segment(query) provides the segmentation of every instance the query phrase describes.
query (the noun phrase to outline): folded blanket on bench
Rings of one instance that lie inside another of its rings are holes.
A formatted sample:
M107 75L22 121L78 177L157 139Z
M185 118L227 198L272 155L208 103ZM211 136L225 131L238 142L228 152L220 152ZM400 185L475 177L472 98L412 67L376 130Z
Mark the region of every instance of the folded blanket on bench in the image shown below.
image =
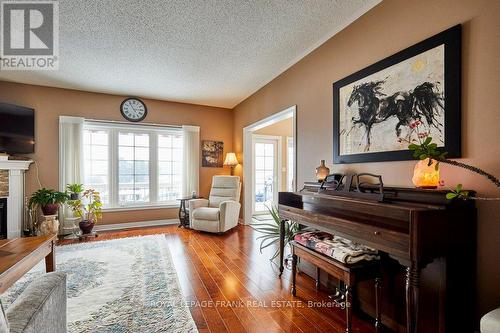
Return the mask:
M378 259L378 252L374 249L361 244L356 243L344 238L323 232L316 231L314 232L306 232L298 234L294 237L295 241L313 250L326 255L336 260L347 264L351 264L359 262L363 260L371 260Z

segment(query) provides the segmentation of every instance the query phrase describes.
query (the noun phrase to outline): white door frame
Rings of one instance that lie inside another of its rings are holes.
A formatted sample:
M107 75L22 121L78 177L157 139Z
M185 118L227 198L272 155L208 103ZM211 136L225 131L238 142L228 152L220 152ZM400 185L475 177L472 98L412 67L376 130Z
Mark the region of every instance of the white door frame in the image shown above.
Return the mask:
M294 156L294 178L297 179L297 117L297 108L295 104L277 113L256 122L243 128L243 169L244 191L244 203L243 220L244 224L248 225L252 223L252 210L253 164L252 139L252 133L260 129L289 118L293 118ZM294 185L296 191L296 181Z
M275 181L273 185L273 201L277 204L278 196L278 192L281 191L282 183L282 153L282 136L267 135L257 134L252 134L252 194L251 198L253 199L255 196L255 182L253 178L255 169L255 161L253 157L255 156L255 141L261 139L271 141L276 145L276 155L274 158L274 162L276 163L274 173L277 179ZM254 208L255 201L251 199L252 205L252 215L256 214L265 214L261 212L259 213L254 212Z
M292 142L292 150L294 150L294 147L295 141L293 137L287 136L286 139L286 155L287 159L285 163L286 163L287 171L285 177L286 187L287 191L289 189L288 185L290 180L289 177L288 167L289 165L289 155L288 150L290 142L291 140ZM296 188L295 186L296 182L295 175L295 168L291 171L293 172L292 177L292 190L296 192ZM293 160L292 162L294 168L295 166L295 156L293 156Z

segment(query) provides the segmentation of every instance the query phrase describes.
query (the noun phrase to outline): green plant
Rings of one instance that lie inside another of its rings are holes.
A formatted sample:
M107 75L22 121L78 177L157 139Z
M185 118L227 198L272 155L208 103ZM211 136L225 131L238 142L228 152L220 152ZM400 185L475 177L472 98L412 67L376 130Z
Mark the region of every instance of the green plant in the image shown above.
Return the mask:
M61 192L50 189L42 188L32 194L29 200L28 204L29 208L34 209L39 206L43 207L50 204L60 204L64 203L68 200L68 196L66 192Z
M256 238L257 240L261 240L260 249L261 254L262 250L270 246L279 242L280 236L280 228L281 220L279 216L278 210L274 205L270 207L266 207L273 219L273 222L269 223L261 223L250 226L258 232L264 234ZM285 231L285 245L286 245L293 240L295 235L299 232L299 226L297 223L290 221L286 220L282 223L284 223ZM279 253L279 249L278 248L270 259L272 261L277 257Z
M455 189L446 194L446 198L449 200L451 200L455 198L460 198L465 199L469 198L469 192L465 190L462 189L462 184L458 184Z
M419 127L421 121L417 120L410 124L411 131L416 131L418 141L411 142L408 140L399 139L409 143L408 148L413 153L413 157L422 160L429 159L428 165L435 163L436 171L439 167L439 163L444 163L465 169L480 175L486 178L496 186L497 188L500 187L500 182L498 178L487 172L477 167L460 162L448 159L446 157L448 153L442 151L438 148L437 144L432 142L432 137L428 136L428 132L420 132ZM476 197L474 198L469 196L469 192L462 190L462 184L458 184L455 189L450 191L446 196L449 200L456 198L468 199L497 200L499 198L480 198Z
M76 184L67 184L66 188L70 193L79 194L83 192L84 191L84 187L83 184L79 184L75 183Z
M76 213L76 215L84 220L94 221L92 222L96 223L102 216L102 204L99 192L98 192L93 189L88 189L83 192L81 199L73 200L68 201L68 204L72 210Z
M418 144L411 144L407 147L413 152L413 157L423 160L429 158L429 165L435 162L435 166L436 170L439 166L439 163L445 163L468 170L476 173L486 178L491 182L497 187L500 187L500 181L496 177L477 167L473 166L463 163L457 161L446 159L447 152L441 152L437 147L437 143L432 143L432 137L427 137L422 143Z

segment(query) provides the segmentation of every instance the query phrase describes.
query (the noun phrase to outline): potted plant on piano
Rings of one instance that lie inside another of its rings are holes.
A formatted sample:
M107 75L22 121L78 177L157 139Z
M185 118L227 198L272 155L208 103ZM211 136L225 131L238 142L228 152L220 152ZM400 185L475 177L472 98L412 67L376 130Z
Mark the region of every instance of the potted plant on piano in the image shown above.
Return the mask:
M426 161L429 167L433 165L435 170L439 170L440 163L446 164L464 169L486 178L490 182L498 189L500 189L500 180L495 176L478 167L454 160L449 159L445 156L449 153L438 148L438 144L433 141L428 132L419 130L421 122L417 120L410 124L410 127L417 132L418 140L414 139L412 141L405 139L401 139L399 140L409 142L408 149L412 152L413 157L422 161ZM455 188L449 191L446 195L447 200L458 199L487 200L500 200L498 197L488 198L485 197L471 196L469 191L463 189L462 184L458 184Z
M93 189L86 189L82 194L80 199L74 200L70 200L68 204L78 217L82 218L82 221L79 222L79 227L83 235L91 234L94 226L98 219L102 218L102 204L99 192L98 192Z

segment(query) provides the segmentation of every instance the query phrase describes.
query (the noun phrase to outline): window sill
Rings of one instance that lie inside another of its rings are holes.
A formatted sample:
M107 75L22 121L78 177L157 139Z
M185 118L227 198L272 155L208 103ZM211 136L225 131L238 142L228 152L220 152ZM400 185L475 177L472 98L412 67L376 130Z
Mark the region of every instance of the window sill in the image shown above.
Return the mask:
M170 209L174 208L178 209L179 208L179 204L166 204L164 205L151 205L137 206L117 207L111 207L103 208L102 211L105 212L113 212L132 211L144 210L165 209Z

